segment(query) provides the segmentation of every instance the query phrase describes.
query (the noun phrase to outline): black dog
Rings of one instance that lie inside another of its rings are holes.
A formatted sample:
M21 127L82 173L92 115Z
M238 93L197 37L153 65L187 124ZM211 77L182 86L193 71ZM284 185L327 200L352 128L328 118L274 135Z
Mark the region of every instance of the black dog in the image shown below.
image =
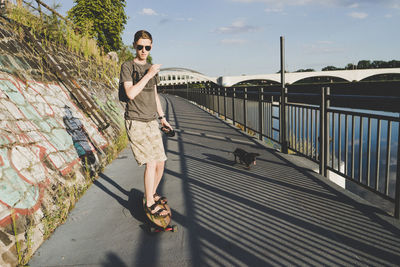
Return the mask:
M235 157L235 164L237 161L237 157L239 158L239 162L242 163L246 164L247 168L250 169L250 165L252 164L256 165L256 157L261 155L258 153L249 153L242 149L238 148L233 152L233 153Z

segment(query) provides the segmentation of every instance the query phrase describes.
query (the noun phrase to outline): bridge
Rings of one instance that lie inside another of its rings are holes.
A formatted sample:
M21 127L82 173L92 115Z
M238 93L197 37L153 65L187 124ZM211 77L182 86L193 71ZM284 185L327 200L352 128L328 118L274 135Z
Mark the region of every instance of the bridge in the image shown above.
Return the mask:
M168 159L160 192L167 196L172 210L174 224L178 225L178 232L149 235L142 229L145 219L142 209L143 183L143 169L135 164L129 147L123 151L116 160L109 165L73 209L66 223L60 226L48 241L39 248L28 266L224 266L394 266L400 262L400 223L384 211L337 186L314 171L295 156L281 153L266 147L262 143L184 99L170 95L163 95L161 99L168 120L176 130L177 134L174 138L163 137ZM232 152L237 147L260 154L256 165L247 170L240 164L234 164Z
M280 83L281 81L280 73L272 74L246 75L236 76L209 77L193 70L180 68L166 68L161 70L160 75L161 85L172 85L192 83L212 82L225 87L229 87L241 82L256 80L265 80ZM285 80L287 84L292 84L304 79L316 77L326 77L339 78L349 82L360 81L369 77L386 74L400 74L400 68L385 68L381 69L368 69L346 70L325 71L307 72L296 72L286 73Z

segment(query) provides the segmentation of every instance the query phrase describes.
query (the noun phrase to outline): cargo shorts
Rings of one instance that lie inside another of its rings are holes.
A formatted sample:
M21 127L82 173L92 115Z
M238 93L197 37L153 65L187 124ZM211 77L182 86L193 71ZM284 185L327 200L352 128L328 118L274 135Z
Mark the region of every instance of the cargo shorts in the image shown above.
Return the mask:
M164 149L161 133L159 129L159 124L157 120L153 120L149 122L144 122L136 120L125 120L125 124L127 133L130 143L131 148L134 155L135 159L140 166L149 162L155 161L157 162L166 161L167 159Z

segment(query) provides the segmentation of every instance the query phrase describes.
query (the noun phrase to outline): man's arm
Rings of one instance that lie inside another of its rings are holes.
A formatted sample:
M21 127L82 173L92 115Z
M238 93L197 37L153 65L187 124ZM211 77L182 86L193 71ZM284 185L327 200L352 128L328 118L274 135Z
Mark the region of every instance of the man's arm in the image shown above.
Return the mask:
M160 117L164 117L165 115L163 111L161 103L157 92L157 88L156 85L154 86L155 94L157 108L157 112L159 116Z
M156 102L157 108L157 112L160 118L161 117L160 123L164 126L166 126L172 130L173 129L171 125L168 122L165 117L159 97L158 93L157 92L157 87L156 85L154 86Z
M149 81L152 78L159 72L161 64L155 64L150 67L150 68L147 73L143 76L141 80L135 84L134 85L132 81L127 81L122 84L124 84L125 92L129 99L134 99L143 89Z

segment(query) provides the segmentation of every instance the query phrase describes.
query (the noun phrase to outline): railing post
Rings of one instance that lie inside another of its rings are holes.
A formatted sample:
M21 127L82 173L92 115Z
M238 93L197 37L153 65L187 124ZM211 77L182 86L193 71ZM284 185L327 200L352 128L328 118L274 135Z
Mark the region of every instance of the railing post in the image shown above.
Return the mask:
M206 86L207 91L206 98L206 107L209 111L210 109L210 89L207 83Z
M247 104L246 106L247 102L247 87L244 88L243 103L243 116L244 132L248 131L247 130Z
M259 140L263 141L263 110L264 92L264 88L261 87L259 90Z
M286 118L286 113L287 93L287 88L283 87L281 91L280 111L280 136L281 148L281 152L287 154L288 152L288 146L286 128L287 121Z
M282 36L280 37L281 61L281 81L280 114L280 134L281 152L287 154L288 152L288 145L286 135L287 137L286 130L286 113L287 91L285 79L285 52L284 37Z
M216 112L215 103L215 89L213 85L212 85L211 89L212 95L212 99L211 97L212 101L212 111L215 112Z
M236 88L233 88L232 103L232 120L234 126L235 124L235 104L236 92Z
M397 162L397 170L396 179L395 198L395 208L394 215L396 219L400 219L400 124L399 122L398 139L398 143Z
M329 155L328 151L329 147L329 137L328 139L329 131L329 126L328 113L327 111L330 106L330 102L329 98L330 92L330 87L322 87L321 97L320 112L320 136L319 140L320 144L320 153L319 158L320 162L319 169L319 173L325 177L327 177L327 163L328 161L327 156Z
M222 89L218 86L217 96L218 110L218 116L220 116L220 94L221 90L219 89Z
M226 121L226 93L227 95L226 91L226 87L223 87L224 91L224 118Z
M189 91L188 93L189 90L189 86L187 82L186 84L186 99L189 100Z

